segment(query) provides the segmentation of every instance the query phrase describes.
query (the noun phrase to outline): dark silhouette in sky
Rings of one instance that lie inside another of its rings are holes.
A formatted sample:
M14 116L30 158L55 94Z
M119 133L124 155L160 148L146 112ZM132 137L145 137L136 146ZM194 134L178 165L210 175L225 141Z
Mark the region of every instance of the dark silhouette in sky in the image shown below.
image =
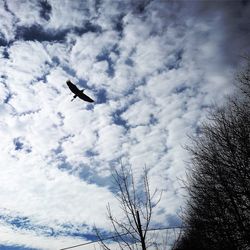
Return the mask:
M66 82L70 90L75 94L72 100L70 101L72 101L77 97L78 97L83 100L87 102L93 102L95 101L88 96L83 93L84 91L84 89L80 90L81 89L77 89L79 88L69 80Z

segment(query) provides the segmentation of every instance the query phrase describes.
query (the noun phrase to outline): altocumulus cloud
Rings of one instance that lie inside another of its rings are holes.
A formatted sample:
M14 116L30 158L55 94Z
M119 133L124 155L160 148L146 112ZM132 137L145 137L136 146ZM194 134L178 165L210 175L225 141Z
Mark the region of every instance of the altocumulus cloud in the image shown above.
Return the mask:
M248 1L142 1L96 1L22 0L0 1L0 135L1 169L0 182L0 243L4 249L57 249L94 239L93 224L104 230L110 229L106 222L105 208L108 201L119 216L120 211L113 194L109 169L122 163L131 165L138 176L146 163L149 169L151 187L166 190L151 225L177 225L179 221L176 215L183 201L181 188L177 178L184 178L186 153L181 146L187 142L186 134L194 133L205 115L208 107L214 102L223 101L223 96L233 90L232 79L240 59L239 55L248 52L250 7ZM95 104L87 104L77 100L70 102L71 96L65 82L68 78L74 81L96 100Z

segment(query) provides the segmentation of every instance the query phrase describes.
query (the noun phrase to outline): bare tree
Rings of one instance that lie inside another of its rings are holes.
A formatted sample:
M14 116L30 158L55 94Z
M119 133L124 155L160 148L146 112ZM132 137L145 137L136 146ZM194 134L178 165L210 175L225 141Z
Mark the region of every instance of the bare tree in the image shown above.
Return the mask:
M192 156L190 170L188 176L187 190L190 196L184 216L184 220L189 227L184 234L178 245L175 249L249 249L250 245L250 141L250 65L248 63L248 68L240 75L239 80L240 93L234 97L230 97L227 102L223 107L215 107L209 115L207 122L202 125L199 135L193 138L193 146L188 148Z
M246 66L242 68L244 69L238 74L237 78L237 82L236 85L240 90L243 94L243 97L250 98L250 55L242 57L246 60Z
M107 211L108 217L113 229L113 240L118 244L120 249L131 249L129 250L140 249L145 250L154 243L148 232L153 210L160 200L161 194L156 190L151 193L148 177L148 171L145 167L142 177L141 185L136 184L134 176L131 167L127 168L122 165L118 172L116 169L112 174L114 182L115 192L116 197L124 214L124 218L120 220L114 216L110 205L107 206ZM104 241L100 231L96 228L95 230L101 243L101 247L106 250L110 249Z

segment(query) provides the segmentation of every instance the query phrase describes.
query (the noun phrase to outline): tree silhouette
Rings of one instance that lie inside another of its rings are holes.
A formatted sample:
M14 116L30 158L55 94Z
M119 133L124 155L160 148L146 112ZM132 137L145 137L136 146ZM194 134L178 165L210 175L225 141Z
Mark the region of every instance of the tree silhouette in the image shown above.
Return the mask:
M240 91L234 97L229 97L226 103L223 107L215 107L210 113L208 117L208 121L201 126L200 134L193 138L193 145L187 148L191 154L191 163L186 187L190 196L188 201L186 210L183 216L184 221L188 228L184 233L177 245L176 250L187 249L249 249L250 245L250 65L248 64L247 68L239 74L237 85Z
M112 175L113 177L116 197L124 214L124 219L119 220L114 216L110 205L107 206L108 219L112 226L113 230L114 241L118 244L120 249L131 249L129 250L140 249L145 250L154 243L153 239L149 236L148 232L153 210L160 200L160 193L156 190L152 193L149 186L148 175L147 169L145 168L142 176L143 184L140 188L135 184L135 180L131 167L127 168L122 165L119 171L115 170ZM104 241L100 231L96 227L95 231L101 243L101 247L106 250L110 249Z

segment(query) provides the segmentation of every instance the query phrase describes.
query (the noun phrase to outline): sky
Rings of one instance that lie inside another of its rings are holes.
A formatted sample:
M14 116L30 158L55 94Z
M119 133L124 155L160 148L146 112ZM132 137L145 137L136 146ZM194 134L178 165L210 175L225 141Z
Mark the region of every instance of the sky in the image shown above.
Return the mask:
M158 189L163 191L162 198L155 210L151 226L175 226L180 224L180 212L185 200L182 181L185 177L189 157L184 147L189 142L188 135L196 134L211 105L223 103L225 96L233 92L236 73L241 65L242 55L249 53L250 29L250 4L249 0L227 1L127 0L0 0L0 190L0 250L53 250L84 243L94 239L93 225L106 232L111 229L106 216L106 207L108 202L118 217L122 216L112 188L111 168L119 168L120 164L131 166L136 176L140 177L146 165L148 171L151 190ZM96 102L89 104L79 99L71 101L73 95L65 84L68 79L72 81Z

